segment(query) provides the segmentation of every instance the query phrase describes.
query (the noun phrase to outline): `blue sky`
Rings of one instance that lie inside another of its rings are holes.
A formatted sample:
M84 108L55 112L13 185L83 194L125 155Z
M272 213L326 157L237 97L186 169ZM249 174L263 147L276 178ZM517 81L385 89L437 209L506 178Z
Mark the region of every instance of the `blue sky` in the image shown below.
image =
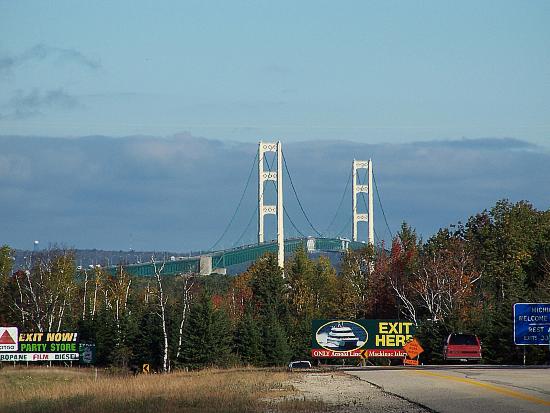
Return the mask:
M0 1L0 127L3 133L32 135L77 136L96 134L123 136L136 134L169 135L185 131L210 138L255 141L261 136L277 136L288 141L310 139L349 139L366 142L404 142L417 140L512 136L544 145L550 134L550 3L546 1L429 1L425 2L241 1L102 1L86 2Z
M333 217L353 159L373 158L386 211L393 233L404 219L426 237L438 229L491 206L500 198L529 199L539 209L549 209L550 139L550 1L383 1L276 1L88 1L0 1L0 229L0 242L29 249L34 239L77 247L184 251L210 247L231 216L243 188L258 140L282 139L301 198L315 225L321 228ZM244 211L219 246L230 247L250 219ZM289 192L287 206L302 232L307 226ZM334 226L344 228L350 208L342 208ZM242 208L254 209L254 181ZM389 238L381 219L375 223L381 238ZM254 224L241 241L254 242Z

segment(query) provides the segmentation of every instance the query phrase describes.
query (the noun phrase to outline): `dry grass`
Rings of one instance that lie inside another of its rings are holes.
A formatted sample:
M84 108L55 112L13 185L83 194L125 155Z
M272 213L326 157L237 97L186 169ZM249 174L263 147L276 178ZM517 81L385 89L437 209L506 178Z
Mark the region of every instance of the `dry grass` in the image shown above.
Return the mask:
M298 398L293 388L286 383L290 377L288 373L263 370L209 370L188 373L184 372L162 375L116 376L101 376L94 381L93 371L81 369L39 368L5 368L0 371L0 412L54 412L58 413L101 412L155 412L256 412L260 411L279 412L309 412L326 410L322 403Z

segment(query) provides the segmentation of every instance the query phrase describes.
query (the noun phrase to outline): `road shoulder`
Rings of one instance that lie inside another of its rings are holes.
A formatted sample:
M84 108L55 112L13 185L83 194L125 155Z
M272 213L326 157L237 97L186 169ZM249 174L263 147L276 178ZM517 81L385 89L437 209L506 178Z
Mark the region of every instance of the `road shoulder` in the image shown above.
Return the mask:
M385 391L379 387L344 372L334 372L322 373L314 372L310 373L298 373L289 382L299 393L296 397L302 397L308 400L320 401L327 406L330 412L386 412L390 413L397 412L415 413L434 412L415 403Z

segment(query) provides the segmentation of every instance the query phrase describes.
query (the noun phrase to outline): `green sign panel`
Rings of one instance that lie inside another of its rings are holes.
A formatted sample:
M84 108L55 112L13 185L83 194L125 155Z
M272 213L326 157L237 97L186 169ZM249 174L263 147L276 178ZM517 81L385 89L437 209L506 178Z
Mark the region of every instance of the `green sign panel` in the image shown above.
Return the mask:
M96 359L96 348L95 344L89 343L80 343L79 348L80 362L84 364L94 364Z

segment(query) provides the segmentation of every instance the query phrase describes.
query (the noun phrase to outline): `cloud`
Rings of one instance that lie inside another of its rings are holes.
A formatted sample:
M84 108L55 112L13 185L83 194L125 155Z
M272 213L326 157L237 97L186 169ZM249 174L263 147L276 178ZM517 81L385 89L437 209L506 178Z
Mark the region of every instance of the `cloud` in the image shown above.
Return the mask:
M99 62L88 57L75 49L71 49L54 47L42 44L38 44L33 47L22 54L20 58L22 61L36 59L43 60L51 57L60 62L69 62L81 65L90 69L99 69L101 66Z
M76 108L81 106L79 100L74 96L66 92L62 88L50 90L42 91L35 89L26 93L20 90L16 91L7 104L3 106L8 109L7 114L1 116L2 118L13 119L24 119L42 114L42 110L55 109L67 110Z
M0 56L0 75L6 75L10 74L19 66L31 61L42 61L50 59L58 63L69 63L76 64L89 69L94 70L101 68L100 62L84 55L79 51L75 49L71 49L55 47L42 44L38 44L17 55L6 55Z
M0 56L0 75L4 75L11 72L16 65L17 63L17 59L13 57L9 56Z
M29 240L40 239L41 243L58 242L69 246L126 249L132 236L133 248L184 251L210 248L231 217L250 176L247 189L234 223L220 244L228 248L242 235L240 243L252 243L255 239L257 197L256 170L251 167L257 150L256 144L218 141L180 134L163 138L140 136L117 138L94 136L70 139L39 137L0 136L0 145L3 149L0 159L0 204L3 218L0 222L1 241L17 247L27 247ZM391 230L394 234L402 221L407 221L426 237L439 229L492 206L498 199L529 200L539 209L549 209L550 201L547 185L550 174L550 151L517 139L491 139L487 138L398 144L371 144L336 141L301 142L284 144L285 157L301 202L314 225L323 233L334 216L350 173L352 159L373 159L377 186ZM314 235L301 213L285 173L285 206L294 223L305 235ZM328 235L349 235L350 195L349 187ZM375 197L375 227L379 238L389 238L378 201ZM45 98L45 93L33 98L23 95L20 100L38 107ZM275 219L269 218L266 230L268 238L274 237ZM286 236L299 235L290 222L286 220ZM274 198L274 190L268 184L266 198Z

